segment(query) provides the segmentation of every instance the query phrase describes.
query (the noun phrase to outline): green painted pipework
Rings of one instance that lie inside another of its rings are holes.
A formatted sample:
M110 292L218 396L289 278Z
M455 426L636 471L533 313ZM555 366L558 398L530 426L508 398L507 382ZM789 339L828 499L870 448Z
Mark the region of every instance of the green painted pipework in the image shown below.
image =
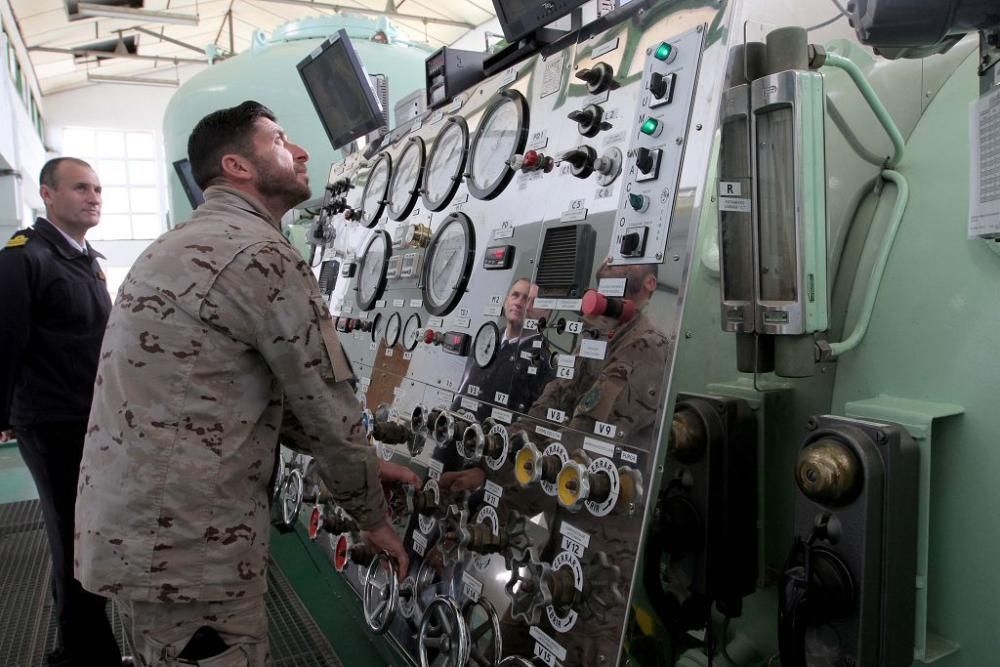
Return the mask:
M828 52L825 56L824 65L838 68L846 72L855 84L888 134L894 149L894 156L888 159L886 166L890 168L895 168L904 157L905 144L903 137L875 91L865 78L862 72L853 61L837 54Z
M890 223L882 242L877 260L873 269L860 315L853 331L844 341L830 344L830 353L835 358L857 347L863 338L868 329L883 276L901 223L909 200L909 186L907 180L897 171L886 169L881 172L881 177L895 184L897 188L896 200L892 211Z

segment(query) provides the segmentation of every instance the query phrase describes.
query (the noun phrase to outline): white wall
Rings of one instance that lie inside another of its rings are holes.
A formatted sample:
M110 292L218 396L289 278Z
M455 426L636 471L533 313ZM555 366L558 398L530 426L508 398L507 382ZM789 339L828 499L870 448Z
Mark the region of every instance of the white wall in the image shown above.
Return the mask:
M163 120L167 105L176 88L114 84L96 84L54 94L45 98L46 142L58 156L62 154L63 134L66 127L83 127L124 131L135 130L152 132L156 143L159 162L163 165ZM91 242L107 259L104 266L112 296L130 266L149 242L145 241L98 241ZM164 168L159 176L161 210L165 216L168 209L166 191L166 173ZM195 66L184 68L181 77L182 81L202 68Z
M25 106L9 74L6 45L0 37L0 121L0 171L4 172L0 177L0 240L5 241L17 228L30 225L33 211L41 209L42 204L38 191L38 174L46 158L45 149Z

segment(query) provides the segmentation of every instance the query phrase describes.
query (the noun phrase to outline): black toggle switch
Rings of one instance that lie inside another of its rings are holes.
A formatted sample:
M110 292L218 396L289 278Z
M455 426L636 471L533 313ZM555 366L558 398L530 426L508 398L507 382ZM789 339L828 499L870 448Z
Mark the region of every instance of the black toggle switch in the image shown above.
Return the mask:
M676 77L675 73L664 75L660 73L654 72L651 76L649 83L649 89L653 96L662 103L670 103L672 99Z
M637 149L636 160L636 164L640 172L644 174L649 174L655 165L655 159L652 151L647 148L641 147Z
M621 255L624 257L642 257L645 249L646 231L643 229L626 233L622 238L620 246Z
M575 76L585 82L589 93L595 95L616 87L614 80L613 82L614 72L613 67L603 62L597 63L593 68L586 68L577 72Z
M596 136L600 131L611 129L612 125L603 121L604 113L604 109L600 106L596 104L589 104L581 110L571 112L568 117L578 123L578 130L580 134L588 138Z
M564 154L561 159L567 162L571 165L571 173L578 178L584 179L588 177L593 173L595 164L597 157L597 153L595 149L587 145L581 145L581 146Z

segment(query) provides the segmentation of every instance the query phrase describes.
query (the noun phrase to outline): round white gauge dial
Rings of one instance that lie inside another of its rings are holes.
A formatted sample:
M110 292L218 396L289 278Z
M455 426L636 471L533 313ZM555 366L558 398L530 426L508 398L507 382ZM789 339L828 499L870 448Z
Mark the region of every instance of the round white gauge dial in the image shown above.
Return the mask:
M433 236L425 257L422 276L423 280L422 286L424 306L432 315L445 315L455 307L464 293L472 269L473 257L475 250L475 235L471 220L463 213L452 213L444 220Z
M407 320L404 326L402 334L402 343L405 350L410 351L414 350L418 344L421 322L419 314L413 313Z
M362 198L362 223L369 228L377 224L385 207L385 203L391 172L391 158L387 155L383 155L374 164L368 176Z
M393 347L398 343L402 326L401 317L398 312L389 316L385 329L385 342L388 347Z
M468 240L460 224L448 223L447 227L438 237L432 262L430 266L430 281L428 287L428 292L434 305L444 303L453 292L460 280L463 269L465 255L468 249Z
M411 212L418 193L419 185L424 159L424 145L422 139L416 138L407 145L397 161L391 182L389 212L392 220L402 220Z
M433 210L439 210L444 207L454 193L463 168L468 141L468 130L463 121L457 120L446 124L439 134L428 162L425 180L425 203Z
M386 273L390 251L391 242L386 232L381 231L374 234L367 246L362 257L357 286L357 300L359 307L365 310L370 310L383 291L385 286Z
M480 368L484 368L490 365L495 359L499 346L500 338L500 334L497 326L491 322L486 322L478 331L473 342L474 358L476 363Z
M505 171L509 169L508 161L516 151L520 133L520 119L515 100L507 99L486 120L479 132L480 136L475 152L472 156L471 177L477 187L484 189L503 177Z

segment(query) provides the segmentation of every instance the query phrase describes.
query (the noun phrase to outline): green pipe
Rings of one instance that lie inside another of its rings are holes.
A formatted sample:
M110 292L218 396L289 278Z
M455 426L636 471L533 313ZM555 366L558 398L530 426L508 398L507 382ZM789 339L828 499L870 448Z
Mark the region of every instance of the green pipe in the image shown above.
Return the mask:
M888 160L885 166L889 168L894 168L900 163L904 154L904 138L876 93L855 63L847 58L834 53L827 52L825 56L824 65L838 68L844 71L849 75L888 134L894 149L894 156Z
M855 348L861 341L868 329L881 282L888 262L889 257L908 202L909 194L908 182L899 172L886 169L881 172L881 177L894 183L897 187L898 191L890 223L882 242L876 262L873 268L861 313L851 335L845 341L830 344L830 352L834 358Z

